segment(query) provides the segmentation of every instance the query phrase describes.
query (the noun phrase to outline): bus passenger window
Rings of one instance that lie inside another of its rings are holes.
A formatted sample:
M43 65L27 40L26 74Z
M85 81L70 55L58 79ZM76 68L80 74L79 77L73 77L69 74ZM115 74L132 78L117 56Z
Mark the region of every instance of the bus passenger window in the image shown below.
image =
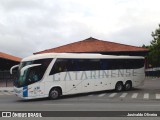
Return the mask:
M57 59L53 66L49 75L51 75L62 72L67 71L66 62L64 59Z

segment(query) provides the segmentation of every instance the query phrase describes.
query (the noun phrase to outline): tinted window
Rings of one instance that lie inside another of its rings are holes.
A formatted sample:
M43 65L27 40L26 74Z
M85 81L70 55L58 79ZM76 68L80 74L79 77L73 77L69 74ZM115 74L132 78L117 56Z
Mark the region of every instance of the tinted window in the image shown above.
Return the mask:
M81 71L98 70L106 70L123 69L136 69L140 68L144 66L144 59L57 59L50 73L50 75L57 73L69 71Z
M14 85L17 87L20 87L29 85L38 81L41 80L48 66L52 60L53 59L39 59L41 60L28 61L22 62L20 65L19 70L18 79L14 81ZM26 69L23 76L20 75L20 70L24 67L28 65L32 65L33 64L42 64L39 66L37 66Z
M105 59L101 60L101 61L103 65L102 70L107 70L122 69L135 69L142 68L144 65L144 59Z
M50 75L57 73L69 71L82 71L93 70L97 70L101 69L100 62L100 60L96 59L57 59L54 65L53 66L52 71L51 69Z
M80 71L94 70L98 70L101 69L100 62L100 60L98 59L79 59L77 60L78 68Z

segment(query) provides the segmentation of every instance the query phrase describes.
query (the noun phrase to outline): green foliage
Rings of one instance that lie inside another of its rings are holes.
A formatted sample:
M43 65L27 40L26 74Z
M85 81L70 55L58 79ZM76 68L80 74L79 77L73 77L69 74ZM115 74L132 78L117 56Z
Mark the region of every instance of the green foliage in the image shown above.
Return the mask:
M160 24L158 29L157 29L153 32L152 32L151 36L152 34L153 40L151 41L151 45L149 47L150 52L149 53L147 57L149 62L150 65L151 63L152 67L159 67L160 65Z

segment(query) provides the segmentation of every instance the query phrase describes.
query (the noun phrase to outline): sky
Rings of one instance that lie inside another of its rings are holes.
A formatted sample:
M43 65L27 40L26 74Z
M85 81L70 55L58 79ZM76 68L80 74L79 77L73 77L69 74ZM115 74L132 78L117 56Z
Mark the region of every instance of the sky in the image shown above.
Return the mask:
M75 42L80 41L92 37L102 40L137 46L149 45L152 38L151 33L157 28L160 23L160 0L0 0L0 52L4 52L10 54L23 58L31 55L35 52L41 51L47 49L56 47Z

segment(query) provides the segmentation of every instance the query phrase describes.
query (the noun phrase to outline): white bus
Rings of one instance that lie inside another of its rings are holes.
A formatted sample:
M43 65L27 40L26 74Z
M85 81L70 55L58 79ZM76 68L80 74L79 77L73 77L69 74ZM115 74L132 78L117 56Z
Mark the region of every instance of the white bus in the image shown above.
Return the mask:
M97 91L110 90L114 89L118 92L125 90L129 90L133 87L137 87L138 86L143 85L145 76L144 69L144 57L128 56L115 56L111 55L91 54L87 54L83 53L79 54L71 53L47 53L45 54L41 54L35 55L25 58L21 61L20 65L13 66L10 71L12 74L12 70L16 67L19 67L18 72L18 78L14 82L14 91L16 95L24 99L28 99L48 97L52 99L56 99L63 95L92 92Z

